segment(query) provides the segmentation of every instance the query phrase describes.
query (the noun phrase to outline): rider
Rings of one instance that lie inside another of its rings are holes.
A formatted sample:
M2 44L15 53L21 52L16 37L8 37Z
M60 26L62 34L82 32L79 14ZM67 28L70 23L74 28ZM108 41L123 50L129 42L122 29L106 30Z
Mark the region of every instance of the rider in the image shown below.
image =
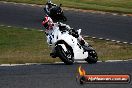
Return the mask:
M68 25L64 24L60 22L56 23L53 23L53 21L50 17L46 16L43 21L42 24L46 29L45 34L46 32L47 37L48 35L52 35L52 31L57 27L59 27L59 29L63 31L64 30L68 30L72 36L73 35L76 39L77 38L79 42L82 46L88 46L88 43L82 38L83 37L79 35L77 31L76 31ZM50 44L51 44L51 39L50 42L46 41ZM50 38L49 37L49 39L50 39Z
M46 2L46 7L45 8L47 12L48 16L50 14L50 10L54 7L52 6L57 6L57 5L52 3L51 0L48 0L47 4Z

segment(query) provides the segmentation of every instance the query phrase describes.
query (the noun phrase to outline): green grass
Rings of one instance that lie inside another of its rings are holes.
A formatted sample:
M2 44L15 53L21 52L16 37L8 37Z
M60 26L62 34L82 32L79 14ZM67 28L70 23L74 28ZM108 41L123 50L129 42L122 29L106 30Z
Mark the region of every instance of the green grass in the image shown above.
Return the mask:
M87 42L89 42L89 44L91 44L96 50L98 54L99 58L99 60L103 61L108 60L123 60L132 59L132 45L120 43L118 43L110 41L96 39L88 38L86 38Z
M44 33L43 32L39 32L36 30L25 30L21 28L14 28L0 27L0 63L28 63L33 62L31 63L36 63L51 62L51 63L55 61L54 59L50 58L49 54L50 52L50 50L46 42L46 40L44 36Z
M9 27L11 28L5 27L0 27L0 64L4 63L5 64L9 63L10 64L15 63L19 64L26 63L52 63L56 61L60 61L60 59L59 58L55 59L50 57L49 55L50 51L51 53L50 48L49 48L45 38L44 33L39 31L35 29L26 30L22 28L14 27ZM100 60L104 61L110 59L117 59L121 60L130 59L132 58L132 45L122 44L117 44L113 42L101 40L95 39L94 40L90 38L86 38L86 39L89 43L90 44L95 48L98 54Z
M112 12L127 13L132 13L132 0L53 0L51 1L58 4L62 3L63 5L63 6L67 7L78 8L92 10L108 11ZM48 1L46 0L0 0L1 1L9 1L14 2L29 3L40 4L42 5L46 3Z

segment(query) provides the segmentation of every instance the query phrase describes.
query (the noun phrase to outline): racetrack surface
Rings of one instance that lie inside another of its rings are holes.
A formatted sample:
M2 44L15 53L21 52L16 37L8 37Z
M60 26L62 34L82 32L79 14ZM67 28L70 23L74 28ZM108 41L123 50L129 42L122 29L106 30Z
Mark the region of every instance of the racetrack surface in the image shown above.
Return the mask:
M121 84L113 84L115 83L108 84L102 83L104 84L97 84L99 83L94 84L92 83L81 85L76 82L76 77L78 73L78 67L81 65L84 70L85 68L86 73L89 74L128 74L132 75L132 62L130 61L128 62L102 62L95 64L76 64L72 65L58 64L50 64L44 65L46 64L40 65L32 65L22 66L4 67L0 67L0 88L132 88L132 81L131 83Z
M68 24L75 29L79 29L80 28L82 29L82 33L83 35L87 35L96 37L100 38L107 38L112 40L116 40L119 41L132 43L132 17L128 16L123 16L107 14L92 13L80 12L67 10L63 12L65 13L65 14L68 19L69 20L65 23ZM6 3L0 2L0 24L15 26L33 28L42 29L41 22L44 15L43 7L27 5L17 4Z
M80 65L85 69L87 74L130 74L132 77L132 61L127 61L129 62L99 62L96 64L75 64L71 65L59 64L50 64L36 65L18 66L14 66L10 67L2 66L0 68L0 88L132 88L132 82L127 84L91 84L79 85L76 81L76 77L78 73L78 68ZM83 29L82 33L85 35L89 35L99 37L107 38L122 41L132 42L132 24L131 26L132 21L132 17L125 16L127 17L120 16L116 16L108 14L99 14L87 13L71 11L65 11L65 14L69 21L65 22L76 29L81 28ZM44 14L43 9L42 7L25 5L17 4L13 4L0 2L0 24L10 25L13 26L24 27L42 29L41 22L42 18Z

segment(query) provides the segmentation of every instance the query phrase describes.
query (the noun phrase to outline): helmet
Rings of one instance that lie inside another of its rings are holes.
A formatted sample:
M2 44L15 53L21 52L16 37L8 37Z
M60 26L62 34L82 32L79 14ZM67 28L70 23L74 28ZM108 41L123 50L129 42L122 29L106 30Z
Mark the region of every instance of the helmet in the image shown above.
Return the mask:
M53 25L53 21L50 17L46 16L43 21L42 24L46 29L48 29Z
M49 9L50 8L52 7L52 3L51 0L48 0L47 4Z
M52 6L51 2L48 2L47 4L50 9Z

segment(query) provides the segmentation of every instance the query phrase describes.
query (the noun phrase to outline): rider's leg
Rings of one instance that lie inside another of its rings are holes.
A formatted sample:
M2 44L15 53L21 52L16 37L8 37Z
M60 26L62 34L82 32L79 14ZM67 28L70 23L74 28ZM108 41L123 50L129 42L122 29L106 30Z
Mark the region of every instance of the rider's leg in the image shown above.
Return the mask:
M78 39L81 45L88 46L89 44L85 41L81 35L79 35Z
M78 39L80 43L80 44L84 49L85 50L93 50L92 46L87 43L80 34L78 38Z

